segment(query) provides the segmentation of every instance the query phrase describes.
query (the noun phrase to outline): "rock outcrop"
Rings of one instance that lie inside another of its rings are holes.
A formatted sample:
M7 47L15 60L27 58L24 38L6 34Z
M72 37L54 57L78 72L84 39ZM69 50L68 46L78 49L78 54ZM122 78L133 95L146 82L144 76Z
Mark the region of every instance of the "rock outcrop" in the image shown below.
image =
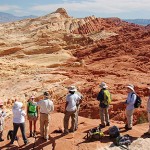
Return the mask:
M0 60L1 68L0 72L1 78L0 88L1 88L0 98L5 100L9 99L14 100L15 96L22 97L23 100L27 99L25 96L26 92L29 96L34 93L38 98L44 90L53 90L52 94L57 110L61 112L64 110L65 96L67 92L66 87L71 84L74 84L79 87L84 96L84 100L81 109L80 115L93 118L99 118L99 103L95 100L99 90L98 86L101 81L105 81L109 86L114 99L111 108L111 119L122 121L125 121L124 107L121 102L125 100L127 94L125 88L126 84L131 83L135 85L137 93L142 97L143 101L142 108L136 110L136 115L134 119L134 123L139 123L139 111L143 113L145 117L146 112L145 108L147 99L145 89L149 83L150 63L150 34L148 26L146 27L128 23L118 18L97 18L93 16L84 18L73 18L68 16L67 12L64 9L60 8L53 13L37 18L24 20L12 23L0 24Z

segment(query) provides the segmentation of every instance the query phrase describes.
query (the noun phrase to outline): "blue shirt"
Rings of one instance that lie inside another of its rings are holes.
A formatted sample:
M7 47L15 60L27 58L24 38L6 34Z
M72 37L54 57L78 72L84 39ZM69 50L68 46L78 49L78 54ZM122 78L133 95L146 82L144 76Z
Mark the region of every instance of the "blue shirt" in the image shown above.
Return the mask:
M127 110L133 110L134 108L134 104L136 100L136 94L132 92L131 91L128 95L126 103L127 103L126 111Z

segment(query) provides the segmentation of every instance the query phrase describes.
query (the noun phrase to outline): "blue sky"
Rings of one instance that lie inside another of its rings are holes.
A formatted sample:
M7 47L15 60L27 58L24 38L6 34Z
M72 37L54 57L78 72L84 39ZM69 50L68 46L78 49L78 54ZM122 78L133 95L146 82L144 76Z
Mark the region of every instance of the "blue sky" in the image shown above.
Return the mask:
M14 14L12 15L20 16L33 15L40 16L48 14L54 11L58 8L62 7L66 9L70 17L71 16L77 18L79 18L93 15L97 17L118 17L124 19L150 19L150 0L0 0L0 12L4 12Z

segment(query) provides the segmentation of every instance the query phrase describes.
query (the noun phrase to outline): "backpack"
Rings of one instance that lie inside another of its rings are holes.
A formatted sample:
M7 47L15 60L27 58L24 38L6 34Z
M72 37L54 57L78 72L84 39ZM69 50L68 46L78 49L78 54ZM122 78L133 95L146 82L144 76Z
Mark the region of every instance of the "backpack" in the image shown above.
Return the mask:
M37 112L36 107L36 106L29 102L28 104L29 108L28 109L28 113L36 113Z
M119 136L120 136L120 132L118 127L117 126L113 126L109 128L109 134L110 138L115 138Z
M87 136L87 140L100 140L102 136L103 138L104 134L101 130L100 127L95 127L97 128L94 128L88 131Z
M131 144L131 141L129 135L125 135L123 136L119 136L115 139L114 143L116 146L120 146L125 145L127 146Z
M103 89L104 95L104 103L105 105L109 105L110 104L112 100L111 101L111 96L110 92L106 89L104 91Z
M131 98L133 94L135 94L136 96L136 99L134 104L134 108L137 108L141 106L142 101L140 97L140 96L137 95L137 94L133 93L131 94Z

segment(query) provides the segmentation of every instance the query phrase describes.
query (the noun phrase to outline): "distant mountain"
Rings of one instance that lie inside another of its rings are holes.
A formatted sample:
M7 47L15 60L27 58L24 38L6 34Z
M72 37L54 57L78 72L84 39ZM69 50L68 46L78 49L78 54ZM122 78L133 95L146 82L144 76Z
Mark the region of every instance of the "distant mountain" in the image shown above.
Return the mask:
M31 18L35 18L38 16L29 15L31 16L23 16L21 17L12 15L12 14L0 12L0 23L4 23L9 22L18 21L24 19Z
M150 24L150 19L124 19L124 21L126 21L130 23L133 23L146 26L146 25Z

